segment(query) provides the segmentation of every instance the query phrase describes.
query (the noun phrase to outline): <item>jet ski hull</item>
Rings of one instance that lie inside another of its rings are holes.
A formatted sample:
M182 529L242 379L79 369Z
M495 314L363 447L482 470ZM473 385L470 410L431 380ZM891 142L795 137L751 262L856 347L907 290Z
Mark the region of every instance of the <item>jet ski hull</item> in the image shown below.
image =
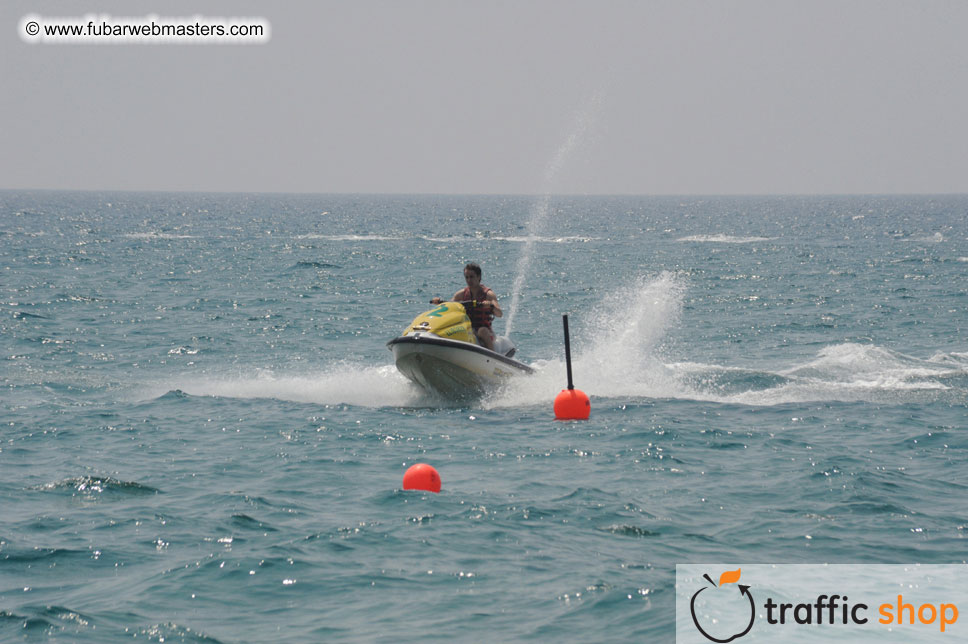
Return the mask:
M450 397L478 396L516 376L533 373L533 369L527 365L511 358L471 343L443 338L431 333L413 333L392 339L387 346L392 351L397 368L405 376L428 391Z

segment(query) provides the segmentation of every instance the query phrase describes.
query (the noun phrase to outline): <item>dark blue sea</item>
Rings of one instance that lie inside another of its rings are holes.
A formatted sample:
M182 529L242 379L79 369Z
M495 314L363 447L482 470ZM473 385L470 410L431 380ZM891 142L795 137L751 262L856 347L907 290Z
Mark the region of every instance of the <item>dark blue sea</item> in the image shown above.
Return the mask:
M719 561L769 563L954 563L968 558L968 196L802 197L635 197L343 196L6 191L0 202L0 641L77 642L673 642L675 635L675 564ZM463 285L462 267L478 261L507 313L494 326L538 372L472 403L433 399L396 373L386 344L438 295L448 297ZM590 420L555 422L551 403L566 383L561 315L569 314L575 384L592 398ZM402 490L403 472L417 461L437 467L444 485L441 494Z

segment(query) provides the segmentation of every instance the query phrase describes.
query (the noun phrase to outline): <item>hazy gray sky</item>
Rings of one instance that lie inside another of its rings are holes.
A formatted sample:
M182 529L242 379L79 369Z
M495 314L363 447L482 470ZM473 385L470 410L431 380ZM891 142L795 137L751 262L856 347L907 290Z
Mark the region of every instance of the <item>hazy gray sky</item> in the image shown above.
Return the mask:
M968 3L960 0L566 1L347 0L338 2L294 2L94 0L86 3L7 0L0 9L0 188L437 193L601 193L680 194L968 192ZM22 17L29 14L76 17L95 12L118 16L263 16L271 25L271 40L265 45L57 45L24 43L17 28Z

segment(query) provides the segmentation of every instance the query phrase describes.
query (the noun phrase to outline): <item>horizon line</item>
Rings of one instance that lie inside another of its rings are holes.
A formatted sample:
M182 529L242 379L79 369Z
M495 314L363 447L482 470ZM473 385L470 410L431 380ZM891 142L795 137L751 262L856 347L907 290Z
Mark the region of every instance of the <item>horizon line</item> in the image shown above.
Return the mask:
M922 192L778 192L676 193L592 192L556 192L552 193L534 192L402 192L323 191L239 190L167 189L73 188L14 188L0 187L0 192L34 192L144 194L230 195L279 196L370 196L395 197L513 197L517 198L596 197L640 197L663 198L758 197L766 198L787 197L895 197L968 196L968 191Z

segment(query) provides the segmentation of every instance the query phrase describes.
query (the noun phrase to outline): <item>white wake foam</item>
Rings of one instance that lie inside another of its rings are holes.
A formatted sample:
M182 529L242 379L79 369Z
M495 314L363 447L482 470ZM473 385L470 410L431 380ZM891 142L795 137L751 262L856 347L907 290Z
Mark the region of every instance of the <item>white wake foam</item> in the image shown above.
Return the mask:
M313 239L342 242L357 242L380 241L405 241L412 238L408 237L364 234L325 234L309 233L295 236L295 239L303 240L306 239Z
M195 238L193 235L178 234L154 231L147 231L149 232L129 233L122 235L126 238L152 241L153 240L166 240L189 239Z
M339 242L363 242L378 241L411 242L415 240L420 240L438 243L467 243L469 239L477 239L489 241L499 241L523 244L531 243L554 244L582 243L592 241L597 238L582 236L539 236L529 237L523 236L479 235L472 237L466 235L448 236L418 235L401 235L395 236L363 234L325 234L309 233L294 236L298 240L319 240ZM125 236L136 238L154 239L159 238L180 238L184 236L169 236L165 237L160 234L144 233L138 233Z
M290 374L262 371L249 375L216 375L178 379L163 386L168 390L180 390L189 395L237 398L263 398L328 405L344 404L368 407L403 407L421 404L425 397L418 388L397 372L393 365L371 366L342 363L316 373Z
M943 243L945 239L941 232L936 232L932 234L927 234L927 233L915 235L907 238L902 238L901 241L915 243Z
M964 381L968 378L968 352L937 352L926 360L872 344L844 343L824 347L812 358L785 366L776 363L741 367L677 360L668 338L681 321L686 285L683 277L667 272L655 277L641 277L603 299L597 306L570 318L574 384L594 399L619 401L649 398L690 400L757 406L819 402L892 401L915 400L945 392L968 399ZM412 407L441 405L399 374L392 364L370 365L342 362L313 373L276 373L264 370L248 374L177 378L160 386L160 394L177 389L191 395L274 399L332 405L343 404L367 407ZM485 408L549 405L567 383L563 347L548 350L544 356L520 348L537 372L533 376L518 378L478 403Z
M746 236L733 236L722 234L713 234L709 235L693 235L680 238L676 241L685 242L712 243L726 243L739 244L772 241L776 239L772 237Z
M692 387L692 396L699 400L758 406L814 402L873 402L914 400L953 390L951 380L968 377L968 359L957 353L939 353L927 359L921 359L874 345L843 343L822 348L812 360L791 367L757 372L738 370L768 384L761 386L752 385L740 390L719 384ZM681 376L687 373L712 374L724 368L711 365L683 364L674 366L674 371ZM771 380L779 383L770 385Z

